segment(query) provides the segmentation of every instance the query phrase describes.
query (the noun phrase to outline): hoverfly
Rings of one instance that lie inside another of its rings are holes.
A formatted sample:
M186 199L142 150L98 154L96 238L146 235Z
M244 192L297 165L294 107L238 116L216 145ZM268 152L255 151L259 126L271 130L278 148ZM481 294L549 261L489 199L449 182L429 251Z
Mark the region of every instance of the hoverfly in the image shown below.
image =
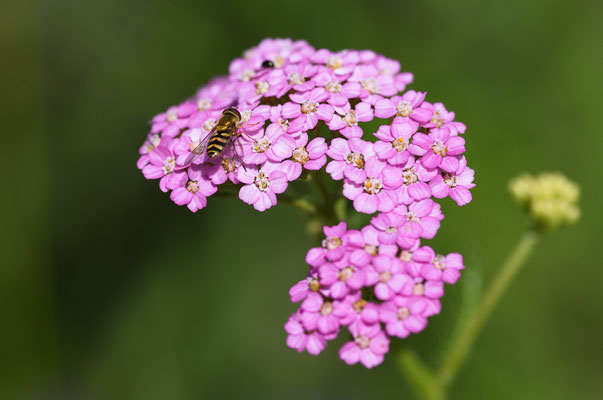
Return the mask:
M183 164L185 166L189 165L204 153L207 152L207 156L211 159L221 156L225 148L229 141L234 143L232 137L244 132L236 132L239 130L242 117L239 111L236 108L230 107L225 109L213 128L199 143L192 151ZM236 149L233 149L236 154Z
M228 142L233 142L233 150L236 155L236 149L232 138L234 135L243 134L244 131L237 132L240 127L242 117L239 111L233 107L225 109L214 127L200 143L192 151L183 164L184 168L189 165L199 157L207 150L207 156L211 159L221 156ZM274 61L269 60L264 60L260 66L265 70L269 70L275 67ZM241 165L245 168L244 164L241 161Z

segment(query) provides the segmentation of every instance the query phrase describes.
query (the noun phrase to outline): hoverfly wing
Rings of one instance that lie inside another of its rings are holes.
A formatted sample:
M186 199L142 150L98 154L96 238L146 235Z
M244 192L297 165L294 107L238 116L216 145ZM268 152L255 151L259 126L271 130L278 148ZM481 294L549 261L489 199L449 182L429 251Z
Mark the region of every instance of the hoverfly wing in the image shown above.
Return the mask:
M217 127L214 127L199 143L191 152L186 159L183 164L183 168L188 166L195 161L204 154L207 148L208 143L210 139L215 132Z

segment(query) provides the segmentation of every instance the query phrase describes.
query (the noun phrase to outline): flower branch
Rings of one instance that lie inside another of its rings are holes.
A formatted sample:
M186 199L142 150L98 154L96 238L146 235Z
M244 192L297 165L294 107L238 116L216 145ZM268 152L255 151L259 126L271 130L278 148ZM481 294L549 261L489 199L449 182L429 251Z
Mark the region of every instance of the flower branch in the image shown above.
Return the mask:
M579 197L579 187L560 173L545 173L538 176L524 175L512 180L508 187L514 200L522 206L530 218L532 229L527 230L496 274L478 306L469 318L465 320L459 334L451 344L437 372L433 372L409 349L402 349L399 358L399 366L420 398L427 400L444 399L448 387L453 381L464 362L481 330L509 286L524 265L540 239L545 235L562 226L569 225L576 222L580 214L577 204Z

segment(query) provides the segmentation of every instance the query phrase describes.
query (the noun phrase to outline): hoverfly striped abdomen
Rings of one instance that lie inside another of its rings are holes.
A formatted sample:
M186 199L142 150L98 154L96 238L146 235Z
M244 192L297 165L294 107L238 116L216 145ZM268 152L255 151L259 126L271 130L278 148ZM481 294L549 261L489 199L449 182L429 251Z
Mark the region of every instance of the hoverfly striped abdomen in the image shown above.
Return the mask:
M238 128L238 125L241 119L241 114L234 108L227 108L217 122L212 135L209 140L207 148L207 154L209 158L214 158L220 156L231 138L236 132Z

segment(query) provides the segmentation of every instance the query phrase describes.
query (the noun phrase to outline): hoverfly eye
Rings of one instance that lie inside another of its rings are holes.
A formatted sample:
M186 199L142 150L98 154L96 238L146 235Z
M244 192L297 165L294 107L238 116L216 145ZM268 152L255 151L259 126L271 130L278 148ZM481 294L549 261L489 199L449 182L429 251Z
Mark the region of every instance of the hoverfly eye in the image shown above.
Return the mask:
M228 110L233 113L240 119L241 119L241 115L237 108L231 107L226 110Z
M269 60L264 60L261 65L264 68L274 68L275 65L274 65L273 61Z

